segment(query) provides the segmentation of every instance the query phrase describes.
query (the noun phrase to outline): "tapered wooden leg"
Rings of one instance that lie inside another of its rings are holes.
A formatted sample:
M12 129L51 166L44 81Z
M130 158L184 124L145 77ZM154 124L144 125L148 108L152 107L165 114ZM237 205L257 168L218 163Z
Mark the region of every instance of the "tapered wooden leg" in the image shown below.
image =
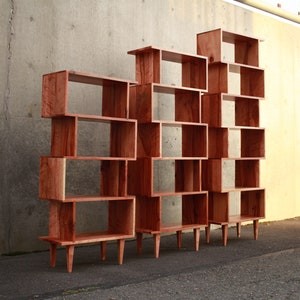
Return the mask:
M210 224L207 224L209 225L205 227L206 242L208 245L210 242Z
M198 251L199 250L200 238L200 228L195 228L194 231L194 243L195 251Z
M159 258L160 242L160 234L155 234L153 235L154 241L154 252L155 258Z
M177 236L177 247L180 249L182 246L182 231L178 231L176 232Z
M106 249L107 243L106 241L102 241L100 244L101 250L101 259L102 261L106 260Z
M56 265L56 253L57 245L52 243L50 243L50 266L54 268Z
M224 224L226 225L222 225L222 234L223 242L223 246L226 246L227 245L228 229L228 224Z
M120 239L122 240L118 240L118 262L121 266L123 263L124 252L125 244L125 239Z
M72 271L73 264L74 252L74 245L69 245L71 246L67 246L66 249L67 266L67 269L70 274Z
M259 220L253 220L253 225L254 235L254 239L257 240L258 238L258 226Z
M240 238L241 234L241 223L239 222L240 223L236 223L237 235L238 238Z
M142 244L143 234L139 232L137 234L136 232L137 246L137 250L138 254L141 254L142 252Z

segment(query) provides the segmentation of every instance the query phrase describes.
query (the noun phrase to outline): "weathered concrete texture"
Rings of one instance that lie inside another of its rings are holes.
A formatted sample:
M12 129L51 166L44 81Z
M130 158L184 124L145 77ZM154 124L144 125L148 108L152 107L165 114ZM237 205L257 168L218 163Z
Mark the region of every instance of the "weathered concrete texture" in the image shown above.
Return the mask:
M267 216L270 220L292 217L300 214L300 208L295 199L300 196L295 184L299 181L299 159L295 159L300 146L299 119L296 114L300 109L296 96L300 93L298 84L300 64L298 53L300 40L299 28L259 15L220 0L187 1L183 0L66 0L62 1L50 0L2 0L0 4L0 48L1 52L0 59L0 188L0 253L36 250L46 248L46 244L38 241L37 236L47 233L48 211L47 202L40 201L38 197L39 159L40 155L48 155L50 150L50 120L40 119L42 74L68 69L133 80L135 79L135 62L133 56L127 55L127 51L145 46L151 45L182 52L196 54L196 33L220 27L226 30L248 35L261 36L266 40L262 45L261 61L266 69L266 97L270 98L262 106L262 126L266 127L267 159L262 168L262 185L267 188ZM172 149L172 143L179 143L172 137L164 141L167 149ZM178 202L170 200L168 204L173 214ZM166 77L171 84L175 81L171 71ZM106 223L105 215L101 215L99 227ZM84 208L83 213L94 218L93 213ZM292 179L288 170L294 171ZM287 133L289 138L282 143ZM91 146L87 143L83 148ZM80 103L81 97L75 102ZM283 200L288 206L282 205ZM167 220L173 216L166 216Z
M49 266L49 251L13 256L0 256L0 297L4 299L134 299L227 299L261 299L287 299L299 300L300 294L300 240L295 238L294 232L300 232L300 218L296 218L277 222L263 223L260 227L260 236L257 241L253 240L253 230L251 225L243 226L241 238L236 238L236 228L229 228L229 238L227 247L222 246L221 230L213 230L211 237L211 243L206 245L203 233L199 251L193 251L193 233L183 234L182 247L179 251L176 246L176 235L162 236L160 258L156 260L153 255L153 239L144 239L142 255L138 255L136 249L136 241L127 241L125 247L124 265L117 265L117 242L109 243L107 247L107 261L100 261L98 245L83 247L76 247L75 251L73 273L67 273L66 266L65 249L59 250L57 254L57 263L55 269Z

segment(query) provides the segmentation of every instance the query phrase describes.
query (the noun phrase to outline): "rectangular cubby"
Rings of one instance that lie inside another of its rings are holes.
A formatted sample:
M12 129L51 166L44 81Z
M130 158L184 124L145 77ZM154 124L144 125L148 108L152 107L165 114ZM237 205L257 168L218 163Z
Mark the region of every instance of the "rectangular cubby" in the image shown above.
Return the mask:
M108 204L106 205L107 213L107 221L98 224L99 230L91 232L87 232L79 231L76 225L76 213L78 203L74 202L65 203L54 201L50 201L49 217L49 221L51 225L49 228L49 235L41 237L39 238L60 245L70 245L112 240L129 238L134 236L134 229L135 197L125 197L127 198L110 201L104 201ZM86 209L95 209L92 203L85 202ZM101 228L103 223L107 224L105 229ZM87 224L89 221L87 218L86 220ZM125 214L127 218L123 218Z
M106 158L118 158L135 159L136 155L136 146L137 124L136 120L107 118L100 117L94 118L87 118L79 116L70 117L57 117L52 119L51 146L51 156L73 156Z
M130 54L135 55L136 61L136 79L139 84L152 83L159 83L199 89L203 90L207 90L207 58L203 56L186 54L153 47L151 46L127 52ZM180 65L180 71L178 72L176 66ZM168 78L168 74L174 75ZM167 82L164 80L172 80ZM162 66L164 63L164 69ZM163 75L163 71L165 71Z
M221 62L216 62L208 65L208 82L213 84L209 84L208 89L208 93L212 94L217 93L223 93L234 94L244 96L256 97L260 98L264 98L264 70L257 67L247 66L236 64L229 64Z
M143 123L138 125L138 131L137 148L138 150L137 157L159 157L166 158L175 157L207 158L207 125L203 124L161 122L153 122L148 124Z
M158 232L169 232L187 229L193 229L193 228L207 225L208 215L208 204L207 191L195 194L188 195L166 196L158 196L154 197L138 196L136 206L137 222L136 226L138 233L139 231L151 233ZM166 202L171 201L178 208L178 212L174 213L179 215L175 220L168 220L164 217L162 208L164 204L163 202Z
M210 63L223 61L255 66L259 66L259 39L242 35L241 35L220 29L213 30L197 34L197 54L207 56Z
M130 118L137 119L139 123L146 123L158 121L196 122L200 124L201 120L200 113L201 109L200 105L201 91L189 88L183 88L151 83L147 84L130 86Z
M258 158L263 159L265 155L265 130L262 128L245 128L241 127L225 128L216 128L212 127L208 129L208 158L233 158L237 159L242 158Z
M104 116L120 118L128 118L128 110L129 86L132 82L125 80L77 72L67 70L43 75L43 88L42 95L43 99L42 108L42 117L48 117L65 116L77 114L84 115L88 115Z
M231 223L239 223L243 221L250 221L256 218L259 219L265 217L265 190L260 188L250 190L242 190L238 193L234 192L220 193L214 192L210 193L209 198L209 221L216 224ZM232 206L237 206L239 210L233 210L233 214L230 213Z
M227 159L223 158L221 159L211 159L202 162L202 181L203 189L215 192L227 192L235 190L246 189L259 188L259 168L260 168L258 159Z
M202 115L202 122L207 124L211 127L231 127L235 126L254 127L259 127L260 122L259 109L259 98L230 95L230 94L219 93L217 94L207 94L203 95L201 99Z
M90 201L99 201L103 198L125 197L127 194L127 161L123 160L88 160L72 159L53 157L41 157L40 164L40 199L55 200L63 202Z
M130 161L128 164L128 192L131 194L153 197L167 195L190 193L196 193L202 190L201 187L201 161L196 159L195 160L189 159L178 159L146 158L138 158L137 161Z

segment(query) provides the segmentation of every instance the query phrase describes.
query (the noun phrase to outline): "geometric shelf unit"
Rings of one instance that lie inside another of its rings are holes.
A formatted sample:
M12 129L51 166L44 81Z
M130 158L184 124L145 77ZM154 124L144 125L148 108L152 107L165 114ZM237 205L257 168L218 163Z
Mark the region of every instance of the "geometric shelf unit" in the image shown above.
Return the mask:
M127 181L128 161L136 159L137 120L128 119L129 97L129 87L131 82L124 80L71 71L60 71L43 76L42 105L42 117L51 118L51 151L50 156L42 156L40 160L40 198L49 201L49 231L48 236L43 236L39 239L50 243L50 263L53 268L56 263L56 246L66 246L67 271L72 273L74 248L78 244L101 243L101 260L106 258L106 242L113 240L118 241L118 263L123 264L125 239L135 237L135 197L127 194ZM96 202L104 203L103 209L108 219L100 222L106 224L106 228L101 228L102 224L97 224L98 231L84 232L77 225L77 218L80 214L80 208L84 205L90 207ZM88 169L93 180L84 174ZM91 185L91 181L95 184L90 190L86 187Z
M254 233L254 238L258 239L258 220L265 217L265 190L259 186L260 162L265 156L265 130L259 126L259 103L264 97L264 70L259 67L259 39L237 34L219 29L197 34L197 54L208 56L208 92L202 96L201 107L201 113L202 121L208 124L208 160L203 162L202 169L203 187L209 191L209 224L217 224L222 226L223 245L227 245L228 224L237 224L237 236L240 237L241 222L248 221L253 221ZM207 242L209 242L210 226L208 226L206 233Z
M194 230L194 247L197 252L199 248L200 236L200 228L208 226L208 193L202 189L202 160L207 159L207 124L203 124L201 120L201 97L204 91L207 91L207 58L201 56L175 52L149 46L148 47L128 52L136 57L136 80L138 84L130 86L130 101L129 118L138 120L137 143L137 160L128 162L128 187L129 193L136 195L136 228L138 253L142 252L143 233L153 235L154 243L154 257L159 258L160 240L161 234L173 232L177 234L177 247L181 247L183 230ZM170 206L164 204L171 201L180 207L179 218L174 221L164 217ZM174 75L171 79L167 77L170 74Z

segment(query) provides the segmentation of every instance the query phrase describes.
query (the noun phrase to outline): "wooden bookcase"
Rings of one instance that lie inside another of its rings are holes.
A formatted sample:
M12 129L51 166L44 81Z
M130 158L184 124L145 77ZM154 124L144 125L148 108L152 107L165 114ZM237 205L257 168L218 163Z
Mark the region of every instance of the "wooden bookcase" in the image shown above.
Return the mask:
M241 222L253 221L255 240L258 236L258 221L265 216L265 190L259 186L260 161L265 155L265 130L259 126L259 103L264 97L264 70L259 67L259 39L233 33L219 29L197 34L197 54L207 56L209 61L208 68L208 92L202 96L201 107L201 113L202 121L208 124L208 161L203 161L202 170L203 188L209 190L209 224L218 224L222 226L223 238L223 244L227 245L228 224L237 223L237 235L240 236ZM233 201L238 211L230 212ZM206 235L208 243L210 227L208 225Z
M131 82L123 80L70 71L63 71L43 75L42 106L42 117L51 118L52 122L51 139L51 156L42 156L40 162L40 198L50 202L49 211L49 234L39 238L50 243L50 261L53 268L56 263L56 246L66 246L68 272L72 272L74 249L75 245L100 242L101 246L101 259L104 260L106 255L106 241L118 240L118 262L122 265L124 251L125 239L135 237L135 197L128 195L127 184L128 161L136 160L137 130L137 121L129 119L129 87ZM77 203L85 203L89 205L94 202L105 202L107 211L107 229L95 232L78 232L76 225L76 217L79 213ZM91 191L78 187L87 185L90 180L83 175L77 180L78 186L75 191L69 187L77 181L72 182L72 174L79 174L85 170L89 169L92 163L93 176L98 184ZM88 90L81 99L88 101L77 107L72 103L73 97L79 102L80 93L86 88L90 89L92 85L94 90ZM71 83L76 83L77 90L72 92ZM88 143L88 147L81 146ZM87 110L94 105L93 109ZM89 135L94 132L93 136Z
M159 258L160 240L161 233L177 232L177 247L181 247L182 230L194 230L194 245L196 252L199 248L200 236L200 228L208 226L208 193L202 189L202 161L207 159L208 147L208 125L201 122L201 101L202 93L207 90L207 58L202 56L185 54L152 47L147 47L128 52L136 57L136 79L139 84L130 86L130 107L129 112L130 118L138 120L137 146L137 161L128 161L128 189L130 194L136 195L136 227L138 252L142 253L142 244L143 234L152 234L154 239L154 257ZM163 206L168 199L175 199L180 202L181 211L179 220L174 224L165 220ZM171 151L164 143L164 139L174 137ZM171 73L175 76L169 81L165 73ZM157 176L167 171L168 175ZM177 72L172 71L175 63ZM166 106L166 112L162 108Z

